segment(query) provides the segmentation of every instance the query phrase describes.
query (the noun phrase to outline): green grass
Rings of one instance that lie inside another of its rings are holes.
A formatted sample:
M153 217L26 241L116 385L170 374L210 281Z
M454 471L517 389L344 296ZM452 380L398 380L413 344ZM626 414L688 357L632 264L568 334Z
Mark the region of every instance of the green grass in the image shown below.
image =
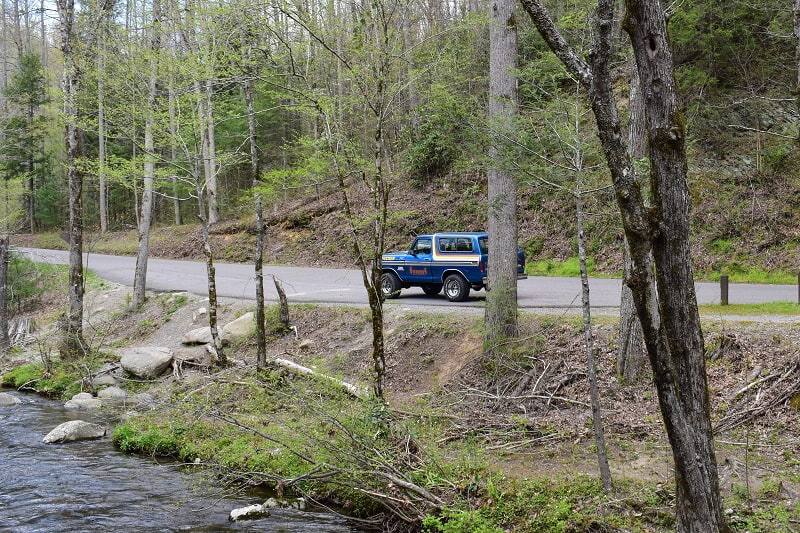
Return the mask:
M710 315L714 314L733 315L784 315L789 316L800 315L800 304L789 302L777 301L757 304L732 304L725 306L714 304L703 305L699 306L701 314Z
M31 363L19 366L0 376L0 385L15 388L25 388L50 397L66 399L81 391L81 374L73 367L66 365L60 365L54 368L51 374L46 376L43 365L36 363Z
M570 277L578 277L580 274L579 261L578 257L572 257L565 260L551 259L544 259L527 263L525 270L528 275L543 276ZM587 258L587 269L590 276L597 277L615 277L614 273L604 273L596 271L594 260L591 258Z
M729 275L729 282L736 283L780 284L796 284L798 280L798 273L782 270L767 271L759 267L751 266L744 266L734 263L723 268L719 271L709 272L699 272L695 274L698 279L713 281L719 281L721 275Z

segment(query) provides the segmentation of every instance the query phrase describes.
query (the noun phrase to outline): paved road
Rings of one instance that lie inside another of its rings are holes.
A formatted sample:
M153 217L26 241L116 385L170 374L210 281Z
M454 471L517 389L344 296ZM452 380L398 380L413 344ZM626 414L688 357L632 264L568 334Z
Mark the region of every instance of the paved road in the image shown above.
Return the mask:
M274 275L283 282L288 296L293 301L336 304L365 304L366 298L359 270L266 265L265 275ZM201 262L150 258L147 281L149 289L159 291L186 291L201 295L207 295L205 263ZM580 305L580 281L576 278L546 277L531 277L519 282L519 305L523 308L566 308ZM217 287L219 296L248 299L254 299L253 267L246 264L216 263ZM797 288L791 285L730 284L730 303L753 303L796 300ZM92 254L86 257L87 266L100 276L110 281L132 286L135 257ZM434 298L425 296L419 288L403 290L399 299L390 301L406 305L464 307L483 306L485 292L472 292L469 302L451 303L441 296ZM590 279L592 306L600 308L618 307L621 281L617 279ZM67 251L19 248L17 250L40 262L67 264L68 256ZM719 303L719 287L717 283L699 282L696 285L699 304ZM267 283L266 297L273 300L277 297L271 283Z

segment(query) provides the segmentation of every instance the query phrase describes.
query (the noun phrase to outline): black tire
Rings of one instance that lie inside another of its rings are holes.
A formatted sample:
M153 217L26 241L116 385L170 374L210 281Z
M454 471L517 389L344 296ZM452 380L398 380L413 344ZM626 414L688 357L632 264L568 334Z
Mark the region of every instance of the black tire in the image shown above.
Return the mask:
M431 296L436 296L442 291L443 285L441 284L425 284L427 285L422 285L422 289L426 295Z
M462 275L458 274L450 274L444 281L444 292L449 301L454 302L460 302L466 300L469 295L470 289L469 285Z
M396 274L392 272L385 272L381 278L381 294L384 299L391 299L396 298L399 296L401 288L401 284L400 280Z

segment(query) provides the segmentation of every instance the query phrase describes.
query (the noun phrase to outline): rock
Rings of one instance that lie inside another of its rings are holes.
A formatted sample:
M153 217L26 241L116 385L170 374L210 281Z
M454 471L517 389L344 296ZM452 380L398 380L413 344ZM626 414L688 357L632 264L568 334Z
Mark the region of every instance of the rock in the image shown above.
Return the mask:
M110 386L99 391L97 395L99 399L116 400L125 400L127 397L127 392L124 390L116 386Z
M111 374L107 373L95 377L91 379L91 384L94 388L98 388L117 385L117 380Z
M215 357L203 346L197 346L199 347L184 348L178 349L174 351L174 360L180 363L188 363L202 367L207 367L214 363Z
M278 508L282 506L280 502L275 498L274 497L270 497L264 502L263 506L267 508Z
M63 405L67 409L95 409L101 407L102 403L99 399L93 397L90 393L83 392L75 395Z
M17 405L22 403L20 399L8 393L0 393L0 407L9 407Z
M259 504L255 504L249 506L235 509L231 511L229 518L230 521L235 521L255 519L266 517L270 515L268 508Z
M291 507L295 508L295 509L303 511L306 510L307 504L306 506L306 501L304 498L300 497L291 502Z
M193 323L197 321L200 318L206 315L208 310L204 307L200 307L202 308L199 308L195 311L194 312L192 316L192 321Z
M299 348L305 350L311 349L314 345L314 341L310 339L305 339L299 343Z
M131 398L132 402L138 406L151 407L155 405L156 401L152 395L148 393L138 393Z
M182 343L187 345L198 344L204 344L211 343L213 340L211 334L210 326L203 327L194 329L184 334L182 338Z
M256 327L255 320L253 312L248 312L231 322L225 325L222 329L222 338L227 342L240 342L254 335Z
M121 354L121 366L127 372L140 379L154 379L161 375L171 364L173 357L172 351L164 347L136 347L123 350Z
M80 420L73 420L59 425L55 428L43 438L43 443L58 443L101 438L106 434L106 429L102 426Z

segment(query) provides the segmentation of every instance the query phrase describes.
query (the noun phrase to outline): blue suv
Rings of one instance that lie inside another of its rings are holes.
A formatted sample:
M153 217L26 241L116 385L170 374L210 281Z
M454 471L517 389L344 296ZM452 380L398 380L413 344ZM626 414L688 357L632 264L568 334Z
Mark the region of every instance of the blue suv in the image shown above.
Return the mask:
M487 287L488 234L484 232L453 232L417 236L408 251L389 252L382 255L382 271L381 288L384 298L395 298L399 296L401 289L418 286L429 296L439 295L443 288L447 299L454 302L463 301L469 296L470 289L479 290ZM518 248L518 279L524 279L525 253Z

